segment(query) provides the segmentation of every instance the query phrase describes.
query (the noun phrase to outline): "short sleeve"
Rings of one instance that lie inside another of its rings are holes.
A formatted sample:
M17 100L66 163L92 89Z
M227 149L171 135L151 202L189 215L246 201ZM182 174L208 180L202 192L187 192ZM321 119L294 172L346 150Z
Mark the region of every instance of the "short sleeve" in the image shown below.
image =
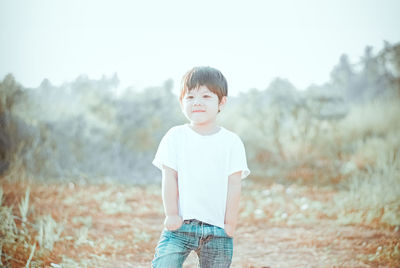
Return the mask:
M162 170L163 165L167 166L177 171L177 158L176 139L173 129L170 129L164 136L161 140L154 158L152 162L152 164L161 170Z
M242 171L241 178L243 179L247 177L250 173L250 171L248 168L247 164L245 148L243 143L237 135L234 140L230 151L229 162L229 175L230 175L239 171Z

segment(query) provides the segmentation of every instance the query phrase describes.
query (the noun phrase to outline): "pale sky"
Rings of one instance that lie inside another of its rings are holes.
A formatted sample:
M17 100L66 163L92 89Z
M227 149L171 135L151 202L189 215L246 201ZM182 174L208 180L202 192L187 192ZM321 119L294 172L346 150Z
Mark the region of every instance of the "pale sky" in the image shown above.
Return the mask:
M37 87L45 77L56 85L73 80L81 74L86 74L92 79L99 79L102 75L111 76L114 72L118 73L122 88L132 86L137 89L161 85L169 78L174 79L174 91L177 92L182 75L193 66L206 65L219 68L228 80L230 96L252 88L265 89L274 77L288 78L297 88L304 88L313 83L320 84L328 81L330 72L342 53L347 53L352 61L358 61L367 45L374 46L374 53L382 49L384 40L394 43L400 42L400 0L302 0L259 1L211 0L128 1L118 0L109 1L91 0L0 0L0 80L8 73L13 73L17 80L27 87Z

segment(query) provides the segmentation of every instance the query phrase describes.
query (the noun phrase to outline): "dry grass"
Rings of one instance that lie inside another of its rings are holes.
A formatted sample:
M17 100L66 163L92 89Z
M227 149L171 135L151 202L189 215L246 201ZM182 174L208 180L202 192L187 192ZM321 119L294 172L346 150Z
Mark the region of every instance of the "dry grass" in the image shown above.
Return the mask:
M1 209L1 231L7 237L3 241L2 261L4 265L19 267L30 262L32 267L41 267L52 263L59 264L65 267L92 267L101 264L106 259L123 256L131 259L150 252L143 251L142 247L151 241L150 230L144 231L142 217L152 219L152 216L159 215L162 211L154 201L158 198L151 194L151 188L133 187L127 189L121 186L117 187L112 185L83 186L79 187L72 183L68 184L54 184L50 185L31 183L14 183L2 181L3 201ZM12 205L22 200L18 210ZM154 224L153 233L158 232L157 225ZM143 197L149 198L149 202L142 200ZM146 248L151 248L149 244Z
M336 201L340 209L339 218L342 223L365 223L379 225L385 224L389 226L400 226L400 152L390 152L392 153L381 154L374 166L369 166L366 170L357 172L349 181L348 186L348 190L340 192L336 197Z

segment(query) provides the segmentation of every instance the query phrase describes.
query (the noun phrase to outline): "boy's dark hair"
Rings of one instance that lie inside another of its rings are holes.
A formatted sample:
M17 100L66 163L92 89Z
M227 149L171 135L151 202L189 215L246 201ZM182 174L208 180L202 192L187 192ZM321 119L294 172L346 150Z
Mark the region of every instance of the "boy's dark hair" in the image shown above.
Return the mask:
M219 102L221 102L223 96L227 96L228 92L228 87L226 79L220 71L214 68L206 66L201 66L199 67L195 67L188 71L183 77L182 82L182 86L179 99L181 103L186 93L201 86L206 86L209 90L217 95L219 99Z

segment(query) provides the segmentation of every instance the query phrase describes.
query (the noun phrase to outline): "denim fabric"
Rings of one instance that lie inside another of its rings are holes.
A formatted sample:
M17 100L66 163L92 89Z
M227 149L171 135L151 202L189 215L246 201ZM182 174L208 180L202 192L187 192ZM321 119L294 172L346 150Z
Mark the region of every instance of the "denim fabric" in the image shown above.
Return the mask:
M229 237L222 228L208 224L195 220L185 220L180 228L173 231L163 230L157 246L154 258L152 262L152 267L158 268L159 267L175 267L182 267L183 263L192 250L196 252L199 258L199 267L206 268L210 267L211 268L230 267L233 253L233 238Z

